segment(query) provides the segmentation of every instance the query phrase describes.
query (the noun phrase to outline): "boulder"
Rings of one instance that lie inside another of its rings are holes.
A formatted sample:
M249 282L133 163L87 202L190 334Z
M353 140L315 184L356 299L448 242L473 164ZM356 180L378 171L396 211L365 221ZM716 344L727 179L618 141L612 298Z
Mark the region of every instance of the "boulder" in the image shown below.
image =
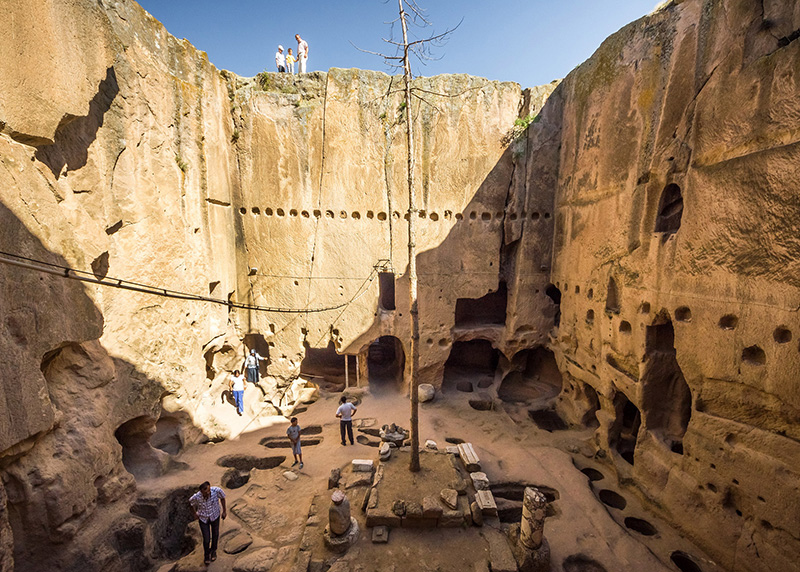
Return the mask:
M457 509L458 503L458 492L453 489L443 489L440 494L441 501L448 507L453 510Z
M420 403L424 403L432 401L435 397L436 391L434 386L430 384L420 384L418 387L418 398Z

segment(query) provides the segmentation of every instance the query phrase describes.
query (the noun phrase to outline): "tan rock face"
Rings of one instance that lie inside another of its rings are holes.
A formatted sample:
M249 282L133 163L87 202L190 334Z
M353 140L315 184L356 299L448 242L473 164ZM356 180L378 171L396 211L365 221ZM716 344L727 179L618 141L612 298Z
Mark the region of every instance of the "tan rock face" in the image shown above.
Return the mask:
M292 80L272 73L253 81L214 69L202 52L175 38L135 3L44 0L22 4L2 2L14 33L0 37L0 250L91 273L219 299L218 305L84 284L16 266L0 265L0 384L0 548L13 545L19 571L87 563L99 570L123 564L94 524L126 512L135 483L166 470L168 453L186 442L236 435L220 396L250 347L265 356L261 381L272 407L247 410L251 429L267 422L266 411L288 413L306 393L300 374L321 384L404 384L408 330L405 121L396 79L377 72L335 69ZM527 371L535 348L551 357L560 385L559 411L572 422L597 424L596 443L623 480L632 477L645 498L728 567L746 570L797 569L798 475L798 271L796 167L798 161L797 8L789 3L764 3L763 13L744 2L679 2L619 31L561 84L531 89L459 75L417 79L434 104L411 107L418 136L420 381L440 390L449 368L498 367L503 373ZM0 570L11 570L9 551L0 549ZM518 116L530 119L528 130L511 130ZM225 306L227 301L262 307L248 310Z
M645 496L712 552L724 568L797 570L797 543L787 531L800 516L800 505L786 499L797 498L798 402L794 386L800 370L797 267L800 253L796 239L799 207L796 193L799 101L796 90L800 44L789 42L785 31L798 28L796 3L772 4L762 13L751 4L731 2L683 2L630 25L607 40L590 60L567 77L558 90L564 101L558 181L550 186L556 196L552 282L562 291L561 318L554 350L565 380L560 409L573 420L599 422L596 440L623 478L631 477Z

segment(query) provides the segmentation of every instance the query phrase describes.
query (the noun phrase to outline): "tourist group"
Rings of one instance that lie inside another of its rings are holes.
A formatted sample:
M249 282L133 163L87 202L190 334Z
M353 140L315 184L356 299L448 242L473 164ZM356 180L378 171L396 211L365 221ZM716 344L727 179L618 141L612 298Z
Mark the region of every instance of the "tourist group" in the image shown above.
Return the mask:
M307 64L309 49L308 43L301 38L299 34L295 34L295 38L297 42L297 52L295 55L290 47L288 53L284 55L284 48L280 44L275 55L275 60L277 71L283 73L287 72L293 74L295 73L295 63L298 64L298 73L306 73L307 69Z

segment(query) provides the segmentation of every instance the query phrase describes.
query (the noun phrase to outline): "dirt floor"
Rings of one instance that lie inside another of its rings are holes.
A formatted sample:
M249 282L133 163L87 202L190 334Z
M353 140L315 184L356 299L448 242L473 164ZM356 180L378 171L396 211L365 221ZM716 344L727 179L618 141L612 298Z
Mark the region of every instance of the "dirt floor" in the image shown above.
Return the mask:
M350 469L352 459L371 459L378 465L378 438L373 435L381 425L393 422L407 428L410 408L406 395L385 389L378 392L360 391L355 426L359 441L353 446L339 444L339 422L334 416L340 393L325 394L297 416L304 433L304 468L292 467L291 449L280 445L289 422L277 416L259 430L247 431L246 418L239 420L231 408L231 422L242 424L239 437L227 441L189 447L175 459L189 467L139 484L140 498L166 496L172 491L207 480L219 484L228 470L226 488L229 515L222 525L219 559L206 568L203 564L198 524L190 523L186 532L194 541L194 549L177 561L163 565L160 571L300 571L311 570L360 571L427 570L445 572L497 569L505 548L506 529L519 518L523 485L539 485L551 501L544 531L551 550L551 571L565 572L720 571L701 551L643 508L635 496L617 486L611 469L593 458L592 429L541 430L525 411L538 409L543 403L503 403L493 394L493 410L477 410L468 403L476 394L451 390L420 406L420 443L432 438L441 450L454 441L472 442L495 493L501 518L488 519L483 526L427 529L390 529L388 544L373 544L362 507L367 488ZM361 530L359 540L344 556L332 553L321 542L330 504L329 476L333 468L342 468L342 482ZM393 496L413 496L416 489L434 493L447 486L435 470L428 472L436 482L415 482L421 477L393 467L388 488ZM238 554L227 554L248 543L253 542Z

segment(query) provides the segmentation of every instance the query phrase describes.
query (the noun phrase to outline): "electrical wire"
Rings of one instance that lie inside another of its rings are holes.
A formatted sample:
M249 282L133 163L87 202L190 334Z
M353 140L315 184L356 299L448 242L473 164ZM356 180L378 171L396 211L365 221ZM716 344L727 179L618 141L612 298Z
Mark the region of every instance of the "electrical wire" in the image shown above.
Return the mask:
M328 312L344 308L363 295L367 290L361 291L365 284L374 280L375 270L373 270L351 299L333 306L318 308L285 308L254 305L178 291L111 277L98 277L92 273L7 252L0 250L0 263L27 269L43 272L64 278L115 288L127 290L169 298L210 303L221 305L232 308L272 313L299 314Z

